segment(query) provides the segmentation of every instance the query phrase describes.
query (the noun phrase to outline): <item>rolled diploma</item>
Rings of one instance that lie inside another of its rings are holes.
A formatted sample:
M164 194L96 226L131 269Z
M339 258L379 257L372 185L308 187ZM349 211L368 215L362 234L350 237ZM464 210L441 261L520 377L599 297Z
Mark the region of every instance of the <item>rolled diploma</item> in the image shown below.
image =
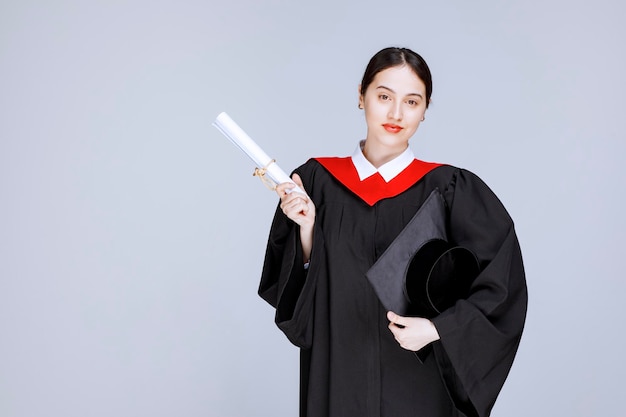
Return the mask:
M290 191L297 191L306 194L301 188L297 186L289 176L275 162L269 163L273 160L224 112L221 112L212 124L219 130L238 147L251 158L258 168L266 167L266 174L277 184L288 182L294 183L295 187Z

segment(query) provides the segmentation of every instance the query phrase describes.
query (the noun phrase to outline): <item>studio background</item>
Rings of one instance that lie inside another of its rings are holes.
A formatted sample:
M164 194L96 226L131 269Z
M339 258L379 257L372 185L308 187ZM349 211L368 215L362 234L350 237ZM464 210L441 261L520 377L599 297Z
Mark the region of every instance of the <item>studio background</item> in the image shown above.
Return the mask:
M621 272L624 254L624 133L626 53L625 5L617 1L515 1L511 2L343 1L302 2L241 0L229 1L2 1L0 5L0 417L65 416L296 416L298 395L298 352L273 324L273 310L256 295L266 241L277 198L252 176L253 164L210 124L224 110L288 172L313 156L346 156L365 135L365 121L357 106L357 88L368 59L383 46L408 46L424 56L434 76L433 102L411 145L418 158L470 168L491 186L514 218L524 257L530 296L527 325L516 360L492 416L621 416L625 343L624 328L626 283Z

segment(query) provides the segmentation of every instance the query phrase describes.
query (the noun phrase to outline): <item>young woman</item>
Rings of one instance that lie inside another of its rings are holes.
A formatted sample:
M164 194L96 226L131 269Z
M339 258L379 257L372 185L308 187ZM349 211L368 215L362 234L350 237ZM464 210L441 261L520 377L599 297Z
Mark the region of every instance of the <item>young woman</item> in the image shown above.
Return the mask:
M293 184L281 184L275 188L281 200L270 231L259 294L276 309L275 321L291 342L301 348L300 416L322 417L488 416L510 369L521 337L526 314L527 294L521 254L512 221L500 201L478 177L466 170L443 164L423 162L415 158L408 143L424 118L432 93L431 73L423 58L407 48L387 48L378 52L369 62L359 89L359 108L364 110L368 134L349 158L313 158L295 170L292 178L306 193L289 192ZM466 297L433 318L404 317L385 309L365 275L436 188L440 190L445 204L447 239L474 252L481 269ZM430 351L420 360L414 352Z

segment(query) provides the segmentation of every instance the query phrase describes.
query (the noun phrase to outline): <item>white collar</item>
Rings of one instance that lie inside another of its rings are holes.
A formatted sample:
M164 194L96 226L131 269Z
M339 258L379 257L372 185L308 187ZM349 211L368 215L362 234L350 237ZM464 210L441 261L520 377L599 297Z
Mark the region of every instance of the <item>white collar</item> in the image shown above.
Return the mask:
M381 175L386 182L390 181L394 178L411 164L415 158L412 149L409 147L402 153L392 160L382 165L378 169L369 162L365 157L362 151L365 141L362 139L351 157L353 164L357 171L361 181L373 175L377 172Z

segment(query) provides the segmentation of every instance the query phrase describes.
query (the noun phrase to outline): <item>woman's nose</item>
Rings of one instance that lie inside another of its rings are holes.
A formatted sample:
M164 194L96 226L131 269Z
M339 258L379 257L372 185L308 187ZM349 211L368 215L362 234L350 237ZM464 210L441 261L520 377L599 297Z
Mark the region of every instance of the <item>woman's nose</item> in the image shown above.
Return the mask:
M391 103L388 115L389 118L397 120L402 120L402 111L401 102L395 102Z

